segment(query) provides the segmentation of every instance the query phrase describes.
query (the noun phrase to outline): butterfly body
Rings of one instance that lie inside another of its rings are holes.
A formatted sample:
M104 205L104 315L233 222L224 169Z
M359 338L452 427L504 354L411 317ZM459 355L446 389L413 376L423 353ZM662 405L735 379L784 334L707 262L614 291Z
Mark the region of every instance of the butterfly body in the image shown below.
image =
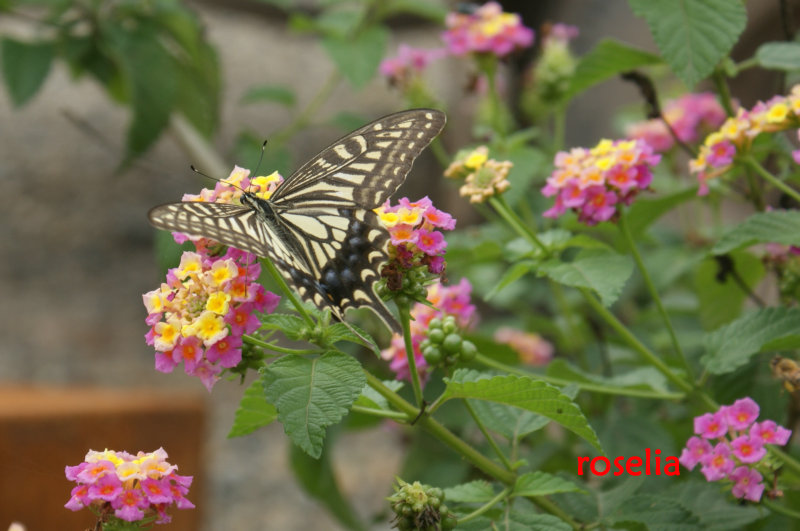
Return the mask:
M267 200L245 191L240 198L241 205L222 203L196 202L171 203L153 208L148 215L152 224L158 228L211 239L270 259L288 282L303 298L321 309L328 308L341 321L347 308L367 306L394 330L400 330L397 321L372 289L380 274L380 267L388 258L386 247L390 237L373 210L380 205L402 184L416 157L444 127L445 117L439 110L417 109L389 115L350 133L321 152L287 178Z

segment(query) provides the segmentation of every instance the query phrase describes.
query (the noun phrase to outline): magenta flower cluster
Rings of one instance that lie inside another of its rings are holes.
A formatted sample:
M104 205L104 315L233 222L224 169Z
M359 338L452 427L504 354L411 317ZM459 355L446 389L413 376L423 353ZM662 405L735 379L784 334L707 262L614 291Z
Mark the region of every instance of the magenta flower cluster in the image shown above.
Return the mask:
M447 315L455 316L457 325L463 329L468 329L475 324L476 316L476 308L471 302L471 296L472 286L466 278L462 278L458 284L447 286L437 282L428 287L427 299L436 309L421 303L416 303L410 311L412 319L410 325L414 357L418 371L424 380L427 364L419 346L427 336L428 325L433 318L441 318ZM411 380L403 336L394 333L390 346L382 351L382 357L390 362L390 368L396 374L398 379Z
M171 522L171 517L166 511L173 505L179 509L191 509L195 506L185 497L193 480L192 476L181 476L176 473L177 466L166 462L167 454L162 448L153 452L133 454L109 450L101 452L89 451L81 465L65 467L66 478L78 484L71 490L71 498L64 507L74 511L90 506L100 510L107 505L112 508L114 517L129 522L136 522L155 516L155 523L162 524Z
M256 256L230 247L223 253L220 244L203 238L191 238L197 252L184 252L178 267L170 269L160 287L143 295L143 301L148 313L146 322L150 328L145 336L146 342L156 350L155 363L156 369L162 372L170 372L182 362L186 373L200 378L209 391L218 380L223 369L235 367L242 359L243 336L255 330L261 325L254 312L271 313L279 302L279 296L265 290L257 281L261 272ZM237 201L245 186L261 197L268 198L281 179L275 175L247 179L248 171L237 167L225 181L218 182L214 190L205 189L198 195L186 195L183 200L232 203ZM186 235L175 233L173 238L180 243L191 239Z
M448 213L435 208L427 196L414 202L409 201L406 197L401 198L397 205L392 206L389 201L375 210L382 224L388 229L391 239L389 249L390 259L403 270L408 270L424 264L430 273L439 275L443 272L445 263L444 256L447 245L441 230L454 230L457 221Z
M395 57L384 59L379 68L380 72L393 83L403 85L411 78L421 72L432 62L447 55L462 56L469 53L490 54L499 57L504 57L515 51L531 46L534 39L534 31L523 25L519 15L503 12L502 7L496 2L488 2L471 13L449 12L445 21L447 29L441 36L445 48L419 49L401 43Z
M660 155L653 153L653 149L642 140L613 140L603 139L592 149L574 148L568 152L557 152L555 159L555 168L541 192L547 197L555 196L555 205L543 213L544 217L557 218L569 209L578 213L578 220L590 226L611 219L616 213L618 204L630 205L640 191L648 188L652 180L652 169L660 160Z
M694 431L696 435L689 439L679 459L682 465L691 471L696 465L701 464L701 471L708 481L718 481L726 478L733 482L732 492L734 496L756 502L760 500L764 490L763 476L755 467L767 455L766 444L785 445L791 436L791 431L770 420L756 423L759 413L759 406L753 399L747 397L735 401L732 405L720 407L716 413L708 413L694 418Z
M668 101L664 106L662 112L664 119L681 142L688 143L697 143L701 134L718 128L727 118L725 111L711 92L702 93L688 93L677 99ZM632 124L626 129L626 133L629 138L645 140L656 152L662 153L671 149L675 144L675 140L664 122L660 119L651 119L645 121Z

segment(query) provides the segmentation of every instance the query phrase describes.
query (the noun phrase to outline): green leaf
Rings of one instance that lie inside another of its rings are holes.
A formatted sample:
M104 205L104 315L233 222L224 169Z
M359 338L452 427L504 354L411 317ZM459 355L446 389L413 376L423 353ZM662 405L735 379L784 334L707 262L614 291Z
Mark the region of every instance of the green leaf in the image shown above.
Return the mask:
M278 417L290 439L312 457L318 458L321 454L326 427L339 422L359 395L366 382L361 366L354 358L339 352L330 352L313 359L296 356L286 356L270 364L263 372L267 399L277 407Z
M445 17L449 11L447 6L439 0L393 0L387 3L384 9L384 14L388 15L409 14L418 16L440 24L444 22Z
M757 353L777 349L800 348L800 308L775 307L758 310L748 314L706 335L705 339L706 353L700 360L712 374L724 374L732 371L745 364Z
M565 492L586 492L574 483L554 475L539 471L522 474L517 480L511 496L542 496Z
M186 61L179 62L178 74L178 94L176 107L205 138L210 138L217 127L219 118L220 78L219 63L215 49L206 42L199 42L196 46L200 49L195 56Z
M371 349L376 356L380 356L380 349L375 341L367 332L353 324L347 324L339 322L331 324L328 330L327 341L331 345L340 341L347 341L365 346Z
M495 491L491 484L484 480L476 480L468 483L458 485L444 489L445 499L448 503L452 502L469 503L485 503L492 499L495 495Z
M496 159L510 161L513 165L510 170L507 177L511 187L504 194L505 201L511 206L515 206L522 200L529 197L531 193L531 185L537 176L544 175L544 170L552 163L541 149L536 149L524 144L515 144L507 149L498 149L493 153L489 153Z
M128 130L126 163L141 154L156 141L169 122L170 115L175 105L178 86L177 65L165 48L153 27L143 25L132 32L121 29L114 36L114 46L123 70L130 94L133 119Z
M744 5L741 1L721 0L629 0L629 4L636 15L644 18L663 57L678 77L690 88L711 73L714 68L730 51L747 24L747 13Z
M690 200L697 198L697 187L693 187L678 192L654 199L638 198L630 208L627 214L627 219L633 238L639 240L649 227L663 215L672 210L678 205Z
M725 494L717 486L698 480L689 480L673 486L665 492L662 492L663 496L676 501L684 508L700 520L702 529L715 531L738 530L757 520L766 516L766 514L761 514L758 507L753 505L743 506L730 502Z
M635 389L652 390L662 392L668 392L667 380L655 367L638 367L625 372L620 372L611 377L605 377L595 374L584 372L562 359L554 359L547 367L546 375L578 383L591 383L605 388L612 393L616 390Z
M553 260L540 264L538 271L539 275L544 275L561 284L581 288L588 288L596 292L605 306L610 306L619 296L625 284L633 271L633 262L630 257L599 249L583 249L577 254L572 262L564 262Z
M274 329L281 330L288 339L297 340L304 334L302 332L307 326L304 320L297 315L272 313L262 317L261 322L261 329L267 330Z
M777 243L787 245L800 245L800 211L792 210L773 210L775 211L763 212L754 214L725 234L712 249L712 254L723 254L735 249L746 247L759 243Z
M284 86L268 85L253 87L248 90L242 97L240 101L243 103L270 102L278 103L287 107L295 106L296 100L294 92L290 89Z
M371 387L369 385L365 385L354 404L359 406L377 409L390 410L392 409L385 397L384 397ZM404 385L402 382L395 380L383 381L383 384L394 392L398 392Z
M274 405L268 402L266 398L263 379L260 377L253 381L245 391L235 415L233 425L228 435L228 438L237 437L249 434L255 431L259 428L267 425L273 422L277 417L277 411Z
M484 298L488 301L505 288L521 278L532 270L536 269L536 263L528 260L514 263L503 275L494 287L488 292Z
M14 106L19 107L28 102L41 87L49 72L56 48L52 42L28 42L18 41L7 37L2 39L0 54L2 58L2 72L9 95Z
M587 54L583 57L577 65L567 93L571 97L598 83L611 78L621 73L645 66L658 64L662 62L660 57L651 53L638 49L614 40L607 39L600 42Z
M700 307L699 315L701 324L705 330L713 330L737 318L741 313L744 303L748 297L746 289L752 291L765 274L765 269L761 260L747 252L740 251L731 253L724 257L709 257L701 262L694 275L694 284ZM737 277L743 282L744 286L740 285Z
M381 26L373 26L352 37L348 36L336 37L331 35L323 39L322 43L334 63L349 82L357 89L363 88L374 76L384 55L388 39L388 31Z
M761 45L756 52L755 57L759 65L763 68L788 71L800 70L800 43L794 42L770 42Z
M446 389L440 398L442 402L455 398L483 400L515 407L541 415L560 424L586 440L600 450L600 444L594 431L577 405L557 388L532 378L513 375L499 376L492 376L462 369L458 369L451 378L446 379Z
M341 523L344 528L359 531L364 531L368 528L362 523L348 499L341 491L330 457L330 445L326 444L320 459L311 458L294 445L290 445L290 464L295 477L305 492L321 502L336 519Z
M611 523L618 525L627 522L643 523L648 531L680 531L688 529L701 529L699 519L675 501L652 495L637 495L624 501L610 519Z
M469 403L485 427L501 435L510 441L515 441L546 426L550 422L549 418L516 407L479 400L470 400Z

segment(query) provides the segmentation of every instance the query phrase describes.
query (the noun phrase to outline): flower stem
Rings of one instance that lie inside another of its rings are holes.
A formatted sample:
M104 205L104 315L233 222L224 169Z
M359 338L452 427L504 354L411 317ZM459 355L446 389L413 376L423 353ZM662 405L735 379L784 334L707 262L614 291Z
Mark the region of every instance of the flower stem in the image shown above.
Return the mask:
M624 209L621 209L618 225L636 263L642 276L646 286L660 314L670 336L673 347L681 361L689 381L693 381L693 372L683 351L670 318L663 304L659 294L644 264L635 242L630 231L628 224L627 214Z
M417 422L418 425L462 456L480 470L499 481L507 485L512 485L516 480L516 475L489 459L458 437L437 421L427 415L422 415ZM409 421L418 417L420 410L405 400L399 395L387 387L376 377L368 371L364 370L368 385L385 398L390 405L404 413Z
M404 413L400 412L353 405L349 411L377 417L387 418L401 422L407 420L408 416Z
M644 359L663 374L680 389L687 393L692 393L693 389L692 385L676 374L654 353L649 349L637 338L606 308L585 288L580 289L586 299L593 308L607 324L617 332L623 340L637 352Z
M267 269L271 276L278 285L281 290L310 327L314 327L316 324L306 309L288 286L287 284L274 265L268 258L262 258L261 262Z
M480 419L466 398L462 402L478 427L495 453L509 471L513 471L513 467L511 463L497 444Z
M407 360L414 394L417 407L421 407L423 402L423 398L418 370L417 370L410 325L411 318L409 305L406 303L398 303L397 304L399 311L401 324L402 328Z
M738 159L743 163L750 168L767 181L774 186L779 189L799 203L800 203L800 193L787 185L763 167L752 155L749 155Z
M509 206L502 197L499 196L489 197L489 203L494 209L511 227L517 234L528 241L542 252L545 257L549 255L550 251L540 239L529 229Z

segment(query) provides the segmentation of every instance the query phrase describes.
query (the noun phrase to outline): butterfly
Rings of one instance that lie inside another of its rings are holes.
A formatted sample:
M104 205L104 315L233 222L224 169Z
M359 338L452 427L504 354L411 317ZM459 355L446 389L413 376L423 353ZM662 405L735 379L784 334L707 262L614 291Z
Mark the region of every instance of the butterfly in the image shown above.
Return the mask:
M374 285L380 276L380 268L388 260L387 247L390 236L373 210L385 202L404 181L415 159L443 128L447 117L440 110L414 109L387 115L344 136L317 154L282 182L267 200L245 190L240 199L241 205L206 202L179 202L156 206L148 212L149 222L157 228L210 239L270 259L284 278L300 295L303 300L312 302L319 310L329 309L338 320L343 321L345 311L350 308L369 307L393 331L400 332L399 323L374 291Z

